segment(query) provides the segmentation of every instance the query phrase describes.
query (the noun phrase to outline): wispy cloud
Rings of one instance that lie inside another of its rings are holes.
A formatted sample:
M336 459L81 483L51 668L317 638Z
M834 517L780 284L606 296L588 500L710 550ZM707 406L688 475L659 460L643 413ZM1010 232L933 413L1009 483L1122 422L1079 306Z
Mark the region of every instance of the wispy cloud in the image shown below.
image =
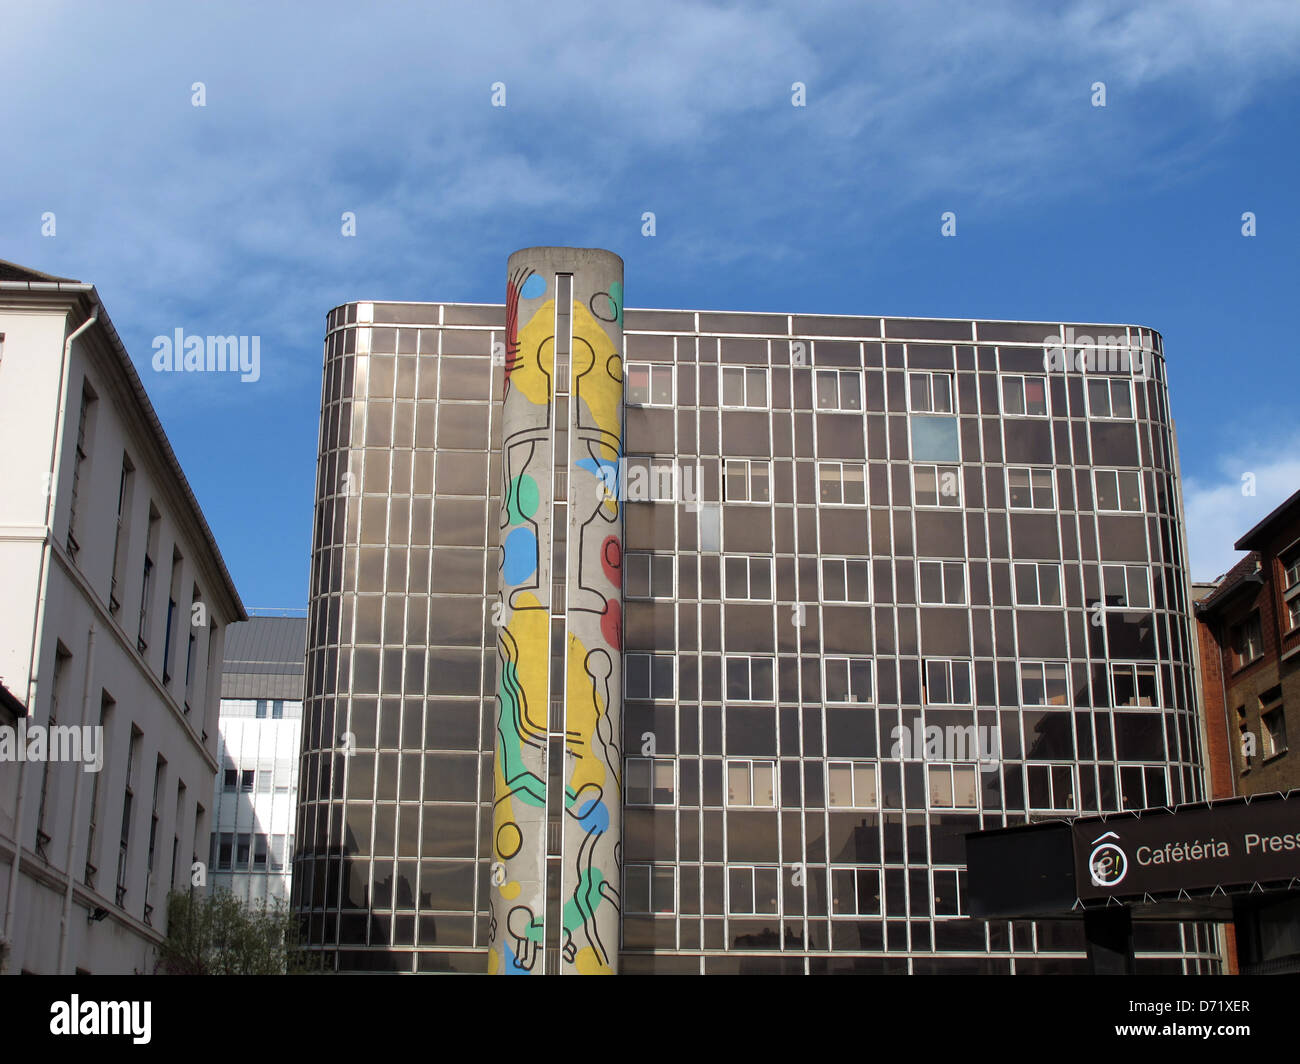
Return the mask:
M1211 474L1187 478L1184 487L1184 505L1188 532L1191 573L1193 580L1206 581L1223 574L1244 555L1231 546L1261 519L1300 488L1300 430L1294 429L1286 433L1265 438L1257 436L1238 451L1219 460Z

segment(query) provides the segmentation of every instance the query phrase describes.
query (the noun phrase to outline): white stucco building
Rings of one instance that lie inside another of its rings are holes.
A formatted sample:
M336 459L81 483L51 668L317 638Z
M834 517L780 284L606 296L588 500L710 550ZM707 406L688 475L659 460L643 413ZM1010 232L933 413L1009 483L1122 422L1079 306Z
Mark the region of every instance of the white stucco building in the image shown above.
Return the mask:
M212 826L209 883L212 888L229 890L243 901L254 905L289 901L299 763L306 633L306 616L255 616L247 622L231 626L227 634L219 728L221 769L217 777L211 804L216 813Z
M218 708L226 626L247 617L209 528L141 383L94 287L0 262L0 520L0 681L28 713L0 737L0 936L6 972L151 973L164 931L168 889L188 885L193 862L207 860L214 779L218 768ZM38 728L63 737L55 760L31 741Z

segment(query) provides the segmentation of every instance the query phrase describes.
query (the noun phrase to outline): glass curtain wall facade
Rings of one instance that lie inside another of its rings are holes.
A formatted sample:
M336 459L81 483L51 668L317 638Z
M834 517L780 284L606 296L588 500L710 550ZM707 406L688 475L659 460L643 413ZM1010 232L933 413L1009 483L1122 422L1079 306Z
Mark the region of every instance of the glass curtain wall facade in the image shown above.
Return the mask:
M1081 924L1065 921L979 923L966 917L964 834L1053 816L1174 804L1203 798L1180 490L1160 337L1146 329L1111 326L631 310L624 315L623 766L621 972L1069 973L1087 970ZM308 695L295 893L312 941L344 970L486 970L492 911L493 799L501 411L505 306L359 303L336 308L328 317L308 663ZM1209 924L1137 924L1139 971L1218 971L1217 940Z

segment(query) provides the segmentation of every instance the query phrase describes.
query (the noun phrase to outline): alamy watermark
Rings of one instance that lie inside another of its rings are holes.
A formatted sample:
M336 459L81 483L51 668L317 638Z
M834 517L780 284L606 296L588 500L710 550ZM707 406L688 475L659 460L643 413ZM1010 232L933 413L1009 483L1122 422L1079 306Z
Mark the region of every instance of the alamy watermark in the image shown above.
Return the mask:
M260 336L185 335L183 328L177 328L171 336L157 335L152 342L153 351L152 367L157 372L238 372L242 382L256 382L260 377Z
M98 772L103 768L104 747L102 726L79 725L29 725L24 716L15 726L7 725L0 726L0 762L80 762L85 772Z
M1149 340L1132 341L1127 334L1107 335L1076 334L1073 326L1066 328L1064 335L1057 333L1047 335L1044 339L1043 367L1046 372L1062 371L1127 373L1144 378L1151 378L1155 352Z
M980 772L996 771L1000 763L1000 734L997 727L980 725L951 725L944 727L936 725L912 728L905 725L896 725L890 732L893 742L890 755L892 759L952 762L978 762Z

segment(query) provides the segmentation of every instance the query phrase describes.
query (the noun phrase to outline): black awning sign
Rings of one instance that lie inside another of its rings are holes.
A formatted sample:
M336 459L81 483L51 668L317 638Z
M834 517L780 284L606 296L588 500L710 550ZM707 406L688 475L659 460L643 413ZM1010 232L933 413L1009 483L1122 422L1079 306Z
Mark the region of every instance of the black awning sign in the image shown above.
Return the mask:
M1072 825L1079 897L1085 899L1161 893L1300 878L1300 802L1260 802L1190 809L1173 814L1106 820L1077 821Z

